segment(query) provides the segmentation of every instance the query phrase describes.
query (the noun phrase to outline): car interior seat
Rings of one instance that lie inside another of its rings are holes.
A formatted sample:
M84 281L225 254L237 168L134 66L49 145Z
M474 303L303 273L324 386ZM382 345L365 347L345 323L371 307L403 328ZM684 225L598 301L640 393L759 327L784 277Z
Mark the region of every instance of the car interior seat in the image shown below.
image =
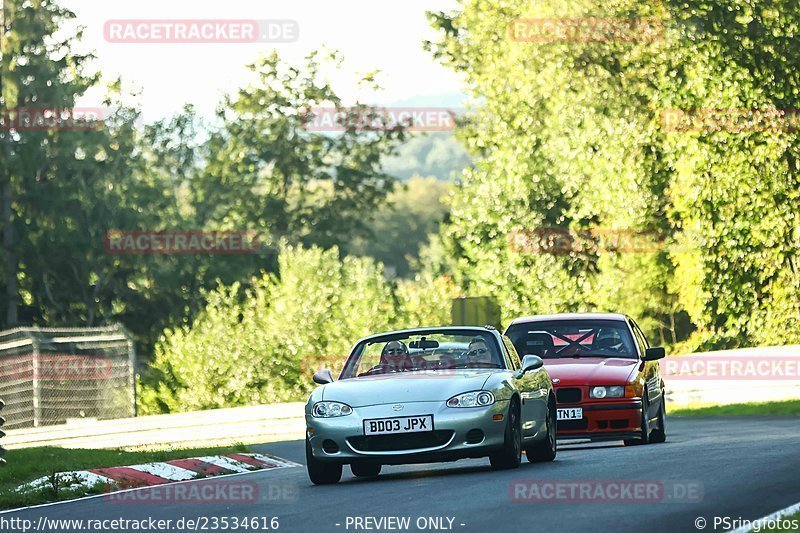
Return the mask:
M521 340L523 341L518 348L518 352L524 357L524 355L537 355L541 357L546 357L552 355L554 352L554 344L552 336L550 334L542 332L530 332Z

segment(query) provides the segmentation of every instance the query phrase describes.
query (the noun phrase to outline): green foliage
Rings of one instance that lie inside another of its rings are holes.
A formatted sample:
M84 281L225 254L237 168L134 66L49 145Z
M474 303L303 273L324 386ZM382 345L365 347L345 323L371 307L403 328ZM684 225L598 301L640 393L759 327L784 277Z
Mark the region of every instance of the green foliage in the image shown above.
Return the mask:
M800 220L796 211L800 193L796 131L666 131L661 110L707 108L724 110L797 108L800 80L795 74L777 76L799 60L800 46L794 36L800 19L789 1L757 6L745 1L637 2L621 0L606 3L514 0L500 4L465 0L459 13L432 13L429 18L441 37L427 47L436 57L465 76L475 103L470 121L459 132L477 158L474 168L467 169L452 204L451 223L443 227L439 244L430 248L422 262L435 272L450 266L463 289L498 296L506 314L587 310L619 310L636 316L653 339L696 349L800 341L800 272L798 264ZM659 233L666 246L641 254L606 252L585 254L509 253L507 243L512 231L554 227ZM520 42L509 39L509 23L520 18L655 18L663 22L663 34L658 38Z
M113 116L98 130L0 132L0 226L3 232L0 284L6 306L0 325L97 325L120 320L134 332L144 355L167 325L143 387L143 404L151 413L303 398L315 368L338 365L356 337L379 330L448 322L450 298L459 293L496 296L502 306L504 323L521 314L569 311L623 311L635 316L652 339L677 351L800 342L800 142L797 131L777 129L672 131L665 127L661 111L707 109L725 111L799 109L800 15L790 0L758 4L745 0L579 1L463 0L460 12L429 14L439 39L426 45L434 56L464 77L472 100L456 134L470 155L456 145L450 133L408 136L401 128L348 129L337 135L306 131L306 111L342 104L326 78L323 62L342 59L311 53L301 65L288 65L273 53L250 66L253 83L222 99L213 125L202 123L192 108L140 130L133 126L139 112L123 106L119 80L104 88ZM91 90L101 89L101 74L90 70L91 57L73 52L82 35L71 12L48 0L5 0L10 30L2 37L2 107L70 108ZM256 230L268 245L260 254L215 256L111 255L102 248L107 230ZM520 43L509 38L509 25L517 18L653 18L664 22L659 38ZM659 236L658 245L639 253L602 250L558 254L514 249L515 233L552 228ZM400 187L395 180L421 173L441 179L463 167L457 186L415 177ZM409 279L387 282L391 271Z
M423 178L415 177L403 183L398 182L392 192L379 207L370 228L369 236L355 237L344 249L348 254L371 257L382 263L400 277L408 277L411 273L412 267L418 260L421 246L427 241L429 235L437 232L440 224L447 214L447 209L444 202L452 187L448 184L432 178Z
M305 130L304 113L315 106L341 105L338 98L320 73L323 61L341 61L338 57L321 58L312 53L301 66L288 65L273 54L251 65L253 83L223 100L219 107L217 125L204 124L189 105L180 114L142 128L134 127L139 112L122 106L119 80L106 88L106 106L115 112L99 128L77 131L17 131L2 138L0 163L2 254L0 285L9 311L0 314L0 330L20 324L50 326L90 326L122 321L135 334L139 353L148 358L160 331L169 325L186 323L205 306L202 290L218 284L249 283L254 274L277 271L276 243L281 236L291 242L328 248L370 236L372 217L394 189L395 179L381 171L381 163L406 136L402 128L378 128L369 132L351 128L335 136ZM3 108L71 108L88 89L102 91L100 74L89 70L89 57L74 54L81 32L56 31L72 27L73 14L52 2L5 0L11 29L3 40L2 68ZM110 230L233 230L258 232L265 247L259 254L223 255L113 255L104 250L104 236ZM414 242L400 252L413 254Z
M446 325L450 324L451 300L459 296L459 291L449 276L434 277L426 273L417 274L413 280L398 280L395 292L395 297L397 301L397 311L395 319L392 325L393 329L409 328L427 326Z
M402 180L407 180L417 176L432 176L441 181L450 181L459 175L464 168L470 164L471 160L462 146L451 132L433 132L425 134L410 135L407 141L398 147L397 154L384 158L383 165L386 173Z
M778 344L800 340L800 270L797 263L800 250L800 221L796 207L800 199L797 131L757 130L746 131L710 131L668 134L665 143L670 155L667 163L675 170L671 195L685 250L673 256L677 269L677 285L693 320L703 331L697 347L721 347L745 344ZM789 109L797 107L800 82L796 75L776 76L776 71L800 60L800 48L792 37L800 20L793 4L779 1L767 7L738 2L726 10L710 2L693 2L694 11L706 20L698 37L672 49L671 62L672 83L664 83L663 107L730 109Z
M141 397L142 410L148 413L184 411L251 404L302 400L314 386L311 377L316 370L327 367L338 373L355 340L368 334L396 328L449 323L449 301L457 292L449 279L427 277L394 285L385 279L382 265L369 259L348 256L340 260L336 248L328 250L288 246L281 249L278 275L266 275L253 281L246 291L239 286L221 287L207 295L208 304L192 325L167 331L157 347L153 367L161 379L154 385L144 385Z
M355 236L368 234L373 210L392 191L394 179L382 170L381 160L394 152L395 146L406 137L403 127L375 127L366 132L351 125L338 136L306 131L307 112L318 106L341 106L340 100L320 73L322 60L313 52L299 68L286 64L274 53L249 66L257 81L225 99L217 113L223 127L212 132L206 148L208 152L207 161L193 186L195 193L195 210L201 223L216 226L246 227L259 230L275 238L286 237L292 242L328 247L345 243ZM368 108L356 105L356 109L366 113ZM341 61L334 54L326 61Z
M446 322L448 281L427 276L395 285L386 281L381 263L350 257L340 260L337 246L383 259L403 275L412 275L408 263L417 259L419 245L445 215L440 200L447 185L418 179L403 187L381 167L407 135L401 127L349 128L337 136L306 130L306 113L315 107L342 106L323 73L324 62L340 62L342 58L311 53L301 65L288 65L274 53L250 65L253 82L221 101L214 124L203 123L189 105L179 115L136 129L137 111L121 106L120 81L108 85L106 106L115 112L100 128L83 131L19 131L4 135L0 165L3 243L0 285L10 311L22 310L18 318L2 313L0 329L18 324L90 326L122 321L135 335L144 367L161 330L171 327L156 349L154 368L143 368L143 404L152 412L299 398L309 385L307 373L318 361L339 360L358 336L395 325L431 320ZM5 0L11 30L2 38L2 103L5 108L70 108L88 91L101 89L101 75L88 69L90 57L74 54L82 30L69 33L74 15L53 2ZM256 255L113 255L104 250L104 236L111 230L176 230L255 230L266 247ZM438 171L456 151L452 141L436 135L437 142L427 142L429 167ZM278 259L276 243L281 239L299 246ZM235 343L222 342L234 331L242 333ZM193 328L188 325L202 311ZM367 109L357 104L355 114Z

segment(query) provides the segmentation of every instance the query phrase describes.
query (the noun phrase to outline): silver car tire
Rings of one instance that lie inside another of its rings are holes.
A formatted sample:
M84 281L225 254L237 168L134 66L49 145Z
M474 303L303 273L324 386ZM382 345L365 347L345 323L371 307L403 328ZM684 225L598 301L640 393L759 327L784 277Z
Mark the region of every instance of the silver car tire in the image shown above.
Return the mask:
M342 474L342 463L320 461L313 457L310 442L306 438L306 462L309 478L315 485L334 484L340 481Z
M519 467L521 463L522 445L521 426L519 402L518 398L513 398L510 403L507 418L507 422L503 447L489 456L491 465L494 470L498 470L513 469Z
M548 406L546 418L547 436L544 440L526 449L526 455L529 462L545 462L552 461L556 458L557 452L557 435L556 403L552 394L548 401Z

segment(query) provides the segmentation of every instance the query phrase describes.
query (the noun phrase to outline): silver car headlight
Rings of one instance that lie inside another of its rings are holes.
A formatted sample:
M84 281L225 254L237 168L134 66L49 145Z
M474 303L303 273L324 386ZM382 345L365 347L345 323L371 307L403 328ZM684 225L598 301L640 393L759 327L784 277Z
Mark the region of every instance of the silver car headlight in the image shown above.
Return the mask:
M495 403L495 397L491 392L485 391L475 391L471 392L465 393L450 398L445 404L449 407L460 408L481 407L490 405Z
M597 387L592 387L589 394L590 398L600 399L607 398L621 398L625 396L625 386L599 386Z
M340 402L322 401L314 404L312 411L312 416L319 418L330 418L350 415L353 411L349 405Z

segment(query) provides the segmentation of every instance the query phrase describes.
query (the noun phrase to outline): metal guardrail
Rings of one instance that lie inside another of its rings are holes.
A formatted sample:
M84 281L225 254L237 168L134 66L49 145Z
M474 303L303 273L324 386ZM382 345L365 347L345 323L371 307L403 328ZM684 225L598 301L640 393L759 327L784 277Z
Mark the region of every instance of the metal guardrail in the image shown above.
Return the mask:
M7 463L3 457L7 451L0 444L0 466L1 466ZM0 411L5 407L5 402L0 398ZM0 427L2 427L5 423L5 419L0 415ZM0 429L0 438L7 436L4 431Z
M70 418L92 418L111 419L135 415L135 389L134 385L135 357L132 338L121 325L93 328L21 328L0 332L0 395L6 402L5 415L8 429L44 426L63 423Z
M10 450L40 446L52 446L93 449L117 448L195 447L261 443L303 439L305 434L304 404L299 402L258 406L220 409L206 411L149 416L103 421L83 419L71 420L64 424L38 428L8 430L7 445Z
M288 403L119 419L103 421L84 419L70 419L64 424L35 428L8 430L5 440L9 450L39 446L59 446L69 448L90 448L191 447L241 444L254 444L287 440L302 440L305 432L304 403ZM742 382L729 380L687 381L666 378L668 405L677 407L694 404L724 405L734 403L796 399L800 397L800 381L785 380L778 382L766 380ZM800 346L754 348L678 356L689 359L716 355L733 358L756 359L760 357L788 356L800 358Z

